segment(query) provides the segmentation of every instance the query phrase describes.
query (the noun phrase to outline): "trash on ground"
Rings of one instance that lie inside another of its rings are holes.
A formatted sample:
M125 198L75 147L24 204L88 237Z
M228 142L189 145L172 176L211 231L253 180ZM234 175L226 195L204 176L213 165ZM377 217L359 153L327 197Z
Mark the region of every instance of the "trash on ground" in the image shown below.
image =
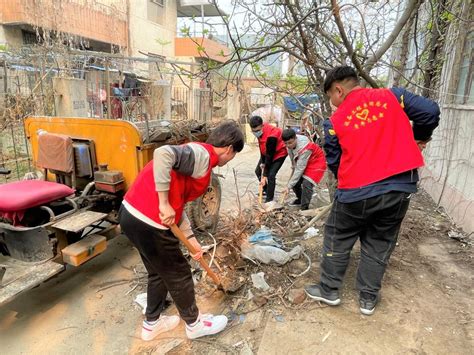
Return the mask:
M281 247L281 244L277 241L273 235L271 230L267 229L263 227L260 229L248 238L248 241L253 244L266 245Z
M465 244L471 244L468 238L463 233L453 230L452 230L448 232L448 237L450 238L458 241Z
M306 297L306 293L305 293L304 289L300 288L298 289L293 289L289 291L288 296L288 300L292 303L296 305L301 304L305 301Z
M146 292L137 295L134 301L142 308L142 314L145 314L146 309L147 305L147 294Z
M288 252L274 246L264 246L260 245L244 244L242 247L242 257L243 257L252 261L259 261L265 264L276 263L280 265L284 265L291 260L296 259L300 257L303 251L302 247L298 245Z
M313 227L309 227L309 228L305 230L305 233L303 239L308 240L306 239L310 239L319 235L319 229Z
M252 282L254 287L263 291L266 291L270 289L270 287L267 283L264 278L264 273L262 272L258 272L260 273L251 274L251 276Z

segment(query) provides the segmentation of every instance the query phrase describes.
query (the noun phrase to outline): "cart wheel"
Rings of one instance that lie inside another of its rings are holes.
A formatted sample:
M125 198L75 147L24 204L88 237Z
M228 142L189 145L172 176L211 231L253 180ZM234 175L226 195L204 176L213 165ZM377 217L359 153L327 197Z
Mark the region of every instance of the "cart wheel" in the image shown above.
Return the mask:
M221 201L221 185L218 177L212 174L211 179L211 183L204 195L187 205L186 212L191 222L192 227L204 231L215 232L217 226Z

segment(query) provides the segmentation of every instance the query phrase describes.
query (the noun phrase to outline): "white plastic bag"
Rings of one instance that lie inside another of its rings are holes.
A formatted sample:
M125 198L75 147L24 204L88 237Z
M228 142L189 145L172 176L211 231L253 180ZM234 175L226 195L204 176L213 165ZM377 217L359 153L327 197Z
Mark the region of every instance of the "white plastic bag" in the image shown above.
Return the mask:
M264 278L264 273L262 272L258 272L260 273L252 274L251 275L252 282L254 287L263 291L266 291L271 288L270 287L267 283Z
M242 248L242 256L253 261L257 260L265 264L269 264L273 262L278 264L283 265L290 261L290 260L299 258L303 250L300 245L293 248L289 253L279 248L273 246L251 245L243 245Z

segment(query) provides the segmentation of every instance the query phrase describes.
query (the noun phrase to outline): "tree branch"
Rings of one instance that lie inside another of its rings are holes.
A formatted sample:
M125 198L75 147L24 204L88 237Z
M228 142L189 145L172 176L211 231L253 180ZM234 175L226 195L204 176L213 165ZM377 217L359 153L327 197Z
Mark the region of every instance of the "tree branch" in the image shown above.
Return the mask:
M343 42L347 50L352 62L358 71L361 77L365 79L372 87L377 88L378 86L374 79L371 78L369 74L365 71L357 57L357 55L352 46L348 38L341 19L340 14L340 8L336 0L330 0L333 8L333 15L340 34Z
M417 6L419 0L409 0L403 13L391 33L385 41L377 50L367 61L365 64L365 68L367 72L370 72L376 62L381 59L381 58L392 45L410 18L411 15Z

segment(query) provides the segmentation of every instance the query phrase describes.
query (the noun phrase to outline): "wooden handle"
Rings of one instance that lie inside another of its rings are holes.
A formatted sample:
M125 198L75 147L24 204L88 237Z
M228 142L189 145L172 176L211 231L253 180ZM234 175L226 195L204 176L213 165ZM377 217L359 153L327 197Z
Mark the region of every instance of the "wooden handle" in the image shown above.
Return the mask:
M284 193L280 202L280 204L283 204L288 195L288 191L284 191L286 192ZM295 168L292 167L290 177L288 181L290 181L294 173Z
M181 230L176 224L171 224L170 228L172 232L185 246L191 254L195 254L197 252L196 251L193 246L186 237ZM221 282L219 278L211 269L204 259L202 257L198 260L200 264L205 270L212 279L216 285L220 286Z
M259 185L259 200L258 198L259 204L262 204L263 194L263 186L261 185Z

